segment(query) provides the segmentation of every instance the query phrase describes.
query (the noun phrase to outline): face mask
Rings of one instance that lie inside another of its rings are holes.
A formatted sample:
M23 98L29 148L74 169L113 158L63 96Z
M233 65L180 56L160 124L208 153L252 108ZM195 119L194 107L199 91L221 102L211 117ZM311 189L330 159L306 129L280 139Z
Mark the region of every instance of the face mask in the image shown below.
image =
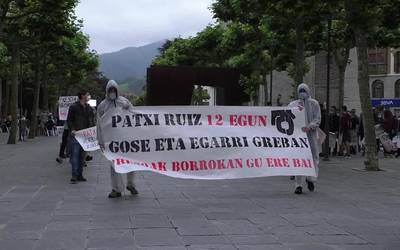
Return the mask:
M305 92L300 92L299 94L299 98L302 99L303 99L303 100L308 98L308 94Z
M109 92L109 97L111 100L115 100L117 97L116 93L115 92L111 92L110 94Z

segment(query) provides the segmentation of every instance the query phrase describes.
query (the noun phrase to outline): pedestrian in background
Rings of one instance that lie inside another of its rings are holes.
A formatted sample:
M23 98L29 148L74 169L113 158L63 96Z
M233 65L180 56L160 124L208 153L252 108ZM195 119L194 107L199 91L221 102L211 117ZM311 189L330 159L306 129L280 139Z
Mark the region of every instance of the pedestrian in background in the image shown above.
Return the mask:
M330 110L329 119L329 131L331 135L333 135L332 141L330 138L330 142L333 141L334 141L334 145L330 150L332 154L333 155L337 155L339 146L338 144L339 128L339 115L337 114L337 110L336 106L331 106Z
M22 116L19 121L19 132L20 136L19 140L21 141L25 141L27 133L27 121L25 117L23 116Z
M395 135L395 118L393 115L393 114L390 109L389 110L388 108L383 111L383 124L384 132L388 134L391 140Z
M340 118L339 137L340 144L340 151L339 155L341 156L346 155L344 156L350 157L350 153L351 133L351 116L347 110L347 106L343 106L342 108L342 112ZM343 152L345 151L346 153Z
M48 119L45 124L46 134L48 136L55 136L55 133L56 123L51 114L50 116L49 114Z
M69 155L67 147L68 143L68 139L70 135L70 131L68 127L68 123L66 122L65 121L63 131L62 138L59 151L59 154L56 160L57 162L61 164L63 161L63 159L67 158L67 155Z
M359 118L356 113L356 109L352 109L350 113L351 117L351 126L350 130L351 136L350 149L350 153L354 155L359 151L358 129L359 125Z

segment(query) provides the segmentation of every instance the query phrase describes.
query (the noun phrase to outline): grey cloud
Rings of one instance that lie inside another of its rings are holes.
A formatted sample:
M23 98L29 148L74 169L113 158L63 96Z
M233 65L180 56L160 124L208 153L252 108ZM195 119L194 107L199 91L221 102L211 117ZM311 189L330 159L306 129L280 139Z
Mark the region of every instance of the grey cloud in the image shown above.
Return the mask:
M104 0L82 0L78 7L77 12L78 17L84 19L84 31L91 37L91 48L96 50L101 53L113 51L121 49L125 47L143 45L149 43L180 36L185 37L193 35L201 30L209 24L213 22L212 15L208 8L211 4L213 0Z

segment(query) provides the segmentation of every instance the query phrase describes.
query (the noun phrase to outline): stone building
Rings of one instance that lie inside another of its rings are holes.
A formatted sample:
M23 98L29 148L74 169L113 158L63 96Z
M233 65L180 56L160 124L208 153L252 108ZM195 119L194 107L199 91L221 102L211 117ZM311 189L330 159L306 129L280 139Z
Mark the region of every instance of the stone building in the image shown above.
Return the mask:
M373 105L375 106L381 103L391 107L396 113L400 114L400 49L376 48L378 49L369 49L368 54L370 77L371 98L373 99ZM310 85L316 99L321 103L326 103L327 61L326 52L321 52L316 55L307 59L309 70L304 78L304 82ZM345 72L344 89L344 104L350 109L356 109L359 114L361 110L360 98L358 84L358 62L356 48L350 50L348 64ZM277 105L276 99L278 94L283 95L281 100L284 105L289 103L293 94L293 88L294 84L293 80L288 76L287 72L281 72L273 71L273 93L272 104ZM332 57L331 63L330 82L330 105L338 107L339 103L339 71ZM264 88L260 85L258 105L264 105Z

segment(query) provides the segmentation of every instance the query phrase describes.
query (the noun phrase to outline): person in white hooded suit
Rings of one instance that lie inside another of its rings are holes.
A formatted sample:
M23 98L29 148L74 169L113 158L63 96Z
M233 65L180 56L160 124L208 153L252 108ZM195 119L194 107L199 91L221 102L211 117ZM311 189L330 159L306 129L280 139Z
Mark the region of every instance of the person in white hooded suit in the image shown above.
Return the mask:
M110 80L107 84L106 89L106 96L104 100L98 105L97 112L97 139L100 147L103 152L105 148L104 141L104 136L100 126L99 127L100 122L99 122L103 115L110 110L115 110L119 108L126 109L133 109L133 105L126 98L119 95L118 84L114 80ZM110 174L111 180L112 190L108 197L113 198L121 197L121 193L125 188L123 184L122 174L116 173L114 168L111 163L110 170ZM134 184L134 173L132 172L127 174L127 184L126 189L130 191L132 195L138 194Z
M313 99L309 88L307 84L303 83L298 86L297 93L299 99L294 101L289 104L289 107L300 107L305 109L305 116L306 126L301 129L306 132L312 153L313 157L314 164L317 176L318 176L319 153L319 147L317 137L317 130L319 127L321 120L321 115L320 106L317 100ZM296 184L295 194L302 194L302 189L304 184L307 183L308 189L312 192L314 191L316 178L315 177L295 176L295 186Z

